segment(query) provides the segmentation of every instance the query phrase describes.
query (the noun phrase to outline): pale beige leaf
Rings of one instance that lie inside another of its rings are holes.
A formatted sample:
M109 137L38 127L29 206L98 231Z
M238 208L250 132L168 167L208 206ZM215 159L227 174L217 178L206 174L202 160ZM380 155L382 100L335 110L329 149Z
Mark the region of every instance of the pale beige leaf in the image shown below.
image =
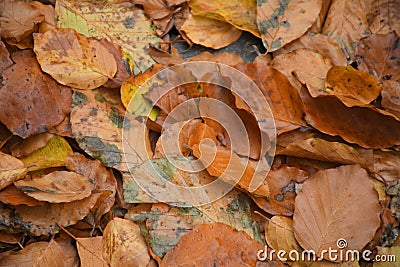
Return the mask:
M131 221L118 218L115 218L109 222L104 231L103 236L103 258L112 266L145 266L150 262L150 257L147 249L147 245L144 239L141 235L139 226Z
M74 172L60 171L55 171L39 178L20 180L14 183L16 187L22 190L28 195L40 201L46 201L52 203L70 202L83 199L89 196L95 187L95 181L89 179L89 178Z
M229 45L237 40L241 36L242 31L234 27L230 24L226 22L212 19L206 17L189 15L186 20L180 28L192 42L198 44L215 49L219 49Z
M26 174L27 170L23 162L16 158L10 155L0 152L0 190L6 187L11 184L15 181L21 178Z
M330 248L337 248L337 241L344 238L347 242L347 246L342 251L353 250L361 251L368 242L372 240L376 231L380 225L380 206L377 193L374 188L374 183L369 177L367 172L358 165L349 165L327 170L320 171L313 177L305 181L295 201L295 209L293 219L294 223L293 226L296 239L303 248L308 250L313 249L317 255L329 259L327 254L321 255L322 250Z
M81 266L94 266L105 267L110 266L104 261L103 256L102 243L103 237L99 236L95 237L85 238L77 238L76 240Z
M365 15L361 7L360 0L332 0L330 8L324 25L322 33L329 36L336 41L337 41L343 50L347 58L353 59L355 45L359 42L361 38L367 37L370 33Z
M277 50L292 41L302 36L313 24L316 20L322 7L322 0L315 0L305 1L299 0L287 1L271 0L267 1L263 0L257 0L257 20L258 26L264 45L269 53Z
M34 48L35 53L43 71L47 72L57 81L62 84L81 89L92 89L100 86L107 82L108 78L113 78L117 70L117 64L113 56L106 47L101 44L98 40L88 38L81 34L76 32L72 29L57 29L48 30L43 34L38 33L33 35L35 43Z

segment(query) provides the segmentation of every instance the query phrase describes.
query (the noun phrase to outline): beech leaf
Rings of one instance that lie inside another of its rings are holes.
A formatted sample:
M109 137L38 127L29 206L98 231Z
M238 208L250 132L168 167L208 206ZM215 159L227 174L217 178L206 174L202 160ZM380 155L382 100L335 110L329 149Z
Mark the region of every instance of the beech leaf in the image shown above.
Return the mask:
M11 184L15 181L22 178L27 172L27 170L23 162L16 158L10 155L0 152L0 190L6 187Z

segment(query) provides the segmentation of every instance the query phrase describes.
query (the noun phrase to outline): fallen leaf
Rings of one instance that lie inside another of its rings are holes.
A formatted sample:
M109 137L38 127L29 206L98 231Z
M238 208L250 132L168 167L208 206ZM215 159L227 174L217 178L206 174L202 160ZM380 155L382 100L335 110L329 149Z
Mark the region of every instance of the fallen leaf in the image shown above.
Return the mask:
M278 50L274 52L274 56L283 54L288 53L301 48L308 49L315 52L328 59L336 66L347 65L347 61L346 57L343 52L338 43L333 40L328 36L322 34L309 32L305 34L301 37L284 46L283 48Z
M231 66L234 66L238 64L244 63L243 59L238 55L234 53L227 52L223 52L215 54L210 54L212 53L206 51L192 57L187 58L187 60L192 61L210 61L219 63Z
M370 164L372 164L372 150L362 151L363 150L358 150L350 146L343 143L326 141L326 140L318 138L311 138L308 139L296 141L290 144L285 148L279 152L279 154L288 155L297 157L313 159L321 161L334 162L342 164L359 164L365 167Z
M397 12L400 8L400 3L396 0L387 0L383 1L371 0L366 1L361 1L361 3L364 8L369 26L372 33L377 34L386 34L390 32L395 31L400 35L400 19L399 12Z
M57 26L61 28L72 28L89 37L104 38L120 46L125 52L129 54L135 67L133 71L135 75L148 69L154 62L147 52L149 44L157 45L160 41L151 25L150 20L146 17L141 9L135 7L133 3L126 2L118 3L99 3L95 1L69 1L61 0L56 2L55 10L58 18Z
M16 158L10 155L0 152L0 190L7 187L7 186L11 184L15 181L22 178L27 172L27 170L23 162Z
M0 22L0 34L2 38L11 38L17 42L21 41L26 38L34 32L37 24L41 23L44 19L44 17L38 9L34 7L31 3L27 3L22 1L10 0L4 0L0 5L0 11L1 15Z
M199 265L210 266L214 264L232 266L255 266L257 260L255 252L263 248L261 244L251 238L243 232L235 230L233 227L220 223L204 224L197 227L189 233L183 236L175 247L169 252L165 256L160 266ZM187 252L189 247L193 247L194 244L197 250L193 250L189 255Z
M98 266L105 267L109 266L105 260L103 258L103 247L102 243L103 237L101 236L96 236L98 237L82 238L77 238L76 240L80 261L81 266Z
M4 43L0 40L0 74L7 68L12 65L13 65L13 61L10 59L10 55ZM1 77L0 82L2 79Z
M146 266L151 259L147 250L147 244L141 234L139 226L131 221L118 218L115 218L109 222L104 230L103 237L103 256L107 263L113 266L119 266L123 265L134 266Z
M17 205L36 206L42 205L46 203L46 202L39 201L25 194L24 192L13 185L10 185L0 192L0 202L4 203L5 204L17 206Z
M40 2L36 1L32 1L31 3L30 1L30 5L37 9L44 17L44 19L39 25L39 33L43 33L47 31L56 27L55 15L55 11L53 6L51 5L46 5Z
M69 144L64 138L60 136L54 135L47 143L45 146L34 151L28 155L21 158L21 160L27 167L29 171L32 171L44 169L51 167L56 167L65 166L66 158L73 153L72 149Z
M382 85L371 75L363 71L356 70L350 66L333 66L327 73L325 86L326 86L325 92L329 94L334 95L340 99L345 105L349 107L358 105L362 106L370 103L378 97L382 89ZM312 94L313 98L317 96Z
M363 11L359 0L332 0L323 28L322 33L330 37L334 40L338 42L347 58L353 59L355 46L361 39L370 35L370 31L368 25L366 17Z
M12 57L16 64L10 67L3 72L3 85L0 89L0 93L2 96L0 100L0 108L2 111L0 114L0 121L15 134L25 138L31 135L43 132L61 123L65 117L70 111L72 91L68 88L59 84L49 76L43 73L32 51L27 50L15 52Z
M29 233L34 236L47 235L52 235L58 233L60 230L60 226L64 227L75 224L89 214L90 210L96 203L101 194L102 193L96 193L84 199L66 203L56 203L58 204L49 203L39 206L30 207L23 205L16 206L15 209L16 213L13 219L14 225L16 228Z
M3 266L19 266L23 267L38 266L50 266L48 265L59 267L66 266L66 258L60 245L56 241L52 240L48 242L41 241L30 244L23 249L19 251L10 253L1 259Z
M291 82L292 86L296 87L300 92L301 85L302 84L306 85L311 95L315 97L325 88L325 78L329 69L333 66L330 60L317 53L311 51L307 49L298 49L289 53L276 56L270 64L273 67L285 74ZM298 84L297 79L301 83L301 84ZM293 82L293 78L297 80Z
M351 143L355 143L365 148L379 148L392 147L393 145L400 144L400 128L399 121L392 116L379 112L369 107L347 107L335 96L321 96L316 98L312 98L306 89L302 89L301 94L303 102L305 106L306 114L306 119L310 125L322 132L332 135L339 135L345 140Z
M84 199L90 195L95 187L95 182L87 177L74 172L60 171L55 171L40 178L24 179L14 182L15 186L23 191L28 195L40 201L46 201L52 203L72 202L72 201Z
M193 14L199 16L203 16L218 20L225 21L231 24L237 28L242 30L251 32L254 35L258 37L260 36L256 23L256 0L247 0L243 1L235 0L234 1L230 0L212 0L208 1L196 0L190 0L189 5Z
M388 80L396 81L400 79L400 66L399 68L400 48L399 44L400 40L398 35L392 32L385 35L378 34L374 34L360 41L360 44L356 48L356 58L360 70L366 71L375 76L379 81Z
M186 20L180 28L185 34L193 43L198 44L215 49L219 49L227 46L231 44L236 41L240 37L242 32L228 23L223 21L208 18L208 17L193 15L189 15Z
M331 2L331 0L322 0L322 7L320 12L316 20L313 25L312 25L308 31L308 33L317 33L321 32L327 13L328 13Z
M2 231L0 231L0 242L1 242L9 244L17 244L21 242L23 237L23 235L21 234L12 234L4 230ZM0 256L0 260L2 257L3 256Z
M16 157L20 157L25 156L45 146L48 142L54 135L48 132L44 132L36 135L33 135L25 139L21 139L16 143L12 145L11 150L11 154Z
M295 209L293 219L294 234L300 245L305 249L310 250L314 250L318 256L329 260L328 255L321 255L321 251L325 249L337 247L337 241L344 238L347 242L347 246L343 250L344 252L353 249L361 251L368 242L371 241L376 231L380 225L380 207L377 194L374 188L374 183L370 180L366 171L357 165L350 165L327 170L320 171L313 177L305 181L295 201ZM308 229L316 229L316 231L311 231Z
M258 28L260 32L263 43L268 52L272 52L277 50L294 40L302 36L313 24L316 20L322 7L322 1L320 0L305 1L297 0L286 2L257 0L257 18Z
M389 80L390 81L383 81L383 85L381 93L382 98L381 103L382 107L391 111L399 112L397 114L400 112L400 98L398 97L400 94L400 82L393 81Z
M38 33L34 34L34 50L36 54L42 70L50 74L56 80L60 83L69 86L80 89L93 89L102 85L109 79L113 78L117 70L117 64L113 56L106 47L101 44L97 39L89 39L83 35L74 31L73 29L62 29L58 28L47 31L43 34Z
M374 162L372 171L378 180L382 180L386 183L396 180L400 177L400 153L395 151L386 151L374 150L373 155Z

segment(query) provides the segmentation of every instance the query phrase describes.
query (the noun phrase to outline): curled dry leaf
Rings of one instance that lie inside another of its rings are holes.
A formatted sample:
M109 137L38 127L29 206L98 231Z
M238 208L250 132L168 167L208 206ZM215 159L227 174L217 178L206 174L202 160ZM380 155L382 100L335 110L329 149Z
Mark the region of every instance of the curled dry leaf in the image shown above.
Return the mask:
M93 89L102 85L109 79L113 78L117 70L117 64L113 56L106 47L101 44L97 39L89 39L83 35L74 31L73 29L61 29L57 28L48 31L43 34L38 33L34 35L34 50L41 67L44 71L48 73L56 80L60 83L69 86L80 89Z
M144 11L138 8L132 3L125 1L121 3L108 3L93 1L65 0L60 0L56 2L55 10L58 19L57 26L61 28L71 28L89 37L104 38L120 46L130 57L134 66L133 71L135 75L148 69L154 62L147 52L149 44L157 45L161 40L157 37L149 19L145 16Z
M333 66L330 60L317 53L311 51L307 49L298 49L289 53L276 56L270 64L273 67L285 74L291 82L294 87L300 91L301 85L302 84L306 85L312 96L315 97L324 89L326 75L329 69ZM301 82L298 84L297 80ZM298 79L294 81L293 79Z
M4 0L0 5L0 34L2 38L12 38L13 41L19 42L26 38L34 32L37 24L41 23L44 19L44 17L38 9L34 5L22 1L12 0Z
M322 1L318 0L302 1L303 0L285 1L271 1L257 0L257 20L258 26L264 45L269 53L277 50L292 41L302 36L313 24L316 20L322 8Z
M113 266L119 266L123 265L132 266L145 266L149 263L150 259L146 243L141 234L139 226L131 221L118 218L115 218L107 224L103 234L103 256L107 263Z
M7 186L12 184L15 181L22 178L27 172L27 170L23 162L16 158L10 155L0 152L0 190L7 187Z
M251 32L253 34L258 37L260 36L256 23L256 5L255 1L251 0L212 0L208 1L196 0L190 0L189 4L191 11L194 15L203 16L218 20L225 21L231 24L237 28L242 30Z
M103 237L101 236L96 236L98 237L81 238L77 238L76 240L80 261L81 266L92 266L107 267L109 266L105 260L103 258L103 247L102 243Z
M279 150L279 154L311 159L322 161L333 162L343 164L359 164L366 167L367 165L372 164L372 150L358 150L350 146L343 143L326 141L326 140L318 138L311 138L308 139L296 141L290 144L285 148L280 151Z
M42 241L32 243L27 246L23 249L16 252L12 252L1 258L2 266L19 266L23 267L40 266L54 266L59 267L66 266L67 259L64 255L63 249L57 242L52 239L50 242L46 242Z
M25 139L20 139L18 143L12 145L11 150L12 155L16 157L20 157L25 156L45 146L48 142L54 135L48 132L44 132L36 135L33 135Z
M326 93L337 96L347 107L365 105L370 103L378 97L382 89L382 84L377 81L373 76L363 71L356 70L350 66L333 66L328 72L326 78ZM317 97L315 95L311 94L313 97Z
M234 42L240 37L242 32L228 23L223 21L208 18L203 16L189 15L185 21L180 28L185 34L193 43L198 44L215 49L219 49L229 45Z
M306 89L302 89L301 94L303 102L305 106L306 114L306 119L310 125L323 132L332 135L339 135L345 140L349 142L354 143L366 148L385 148L400 144L400 122L392 116L379 112L375 109L368 107L347 107L335 96L320 96L313 99Z
M369 177L367 172L358 165L350 165L327 170L320 171L313 177L304 182L302 188L295 201L295 209L293 218L294 224L293 224L295 236L300 245L305 249L310 250L314 250L318 256L329 260L327 255L321 255L322 250L330 248L335 248L337 240L341 238L347 240L347 247L343 249L344 252L351 249L361 251L368 242L372 240L376 231L380 225L380 206L377 193L374 188L374 183Z
M160 266L172 266L193 265L212 266L213 264L231 266L255 266L257 261L256 251L262 249L262 245L258 242L252 239L242 231L238 231L232 227L221 223L215 223L211 224L202 224L181 238L177 245L169 252L165 256ZM189 249L196 245L196 250ZM188 254L188 249L192 252Z
M68 156L73 153L72 149L67 141L63 137L55 135L49 140L45 146L34 151L28 155L21 158L21 160L27 167L29 171L39 170L54 167L58 167L65 166L65 163Z
M6 204L15 206L19 205L34 206L39 206L44 204L47 202L39 201L25 194L24 192L13 185L10 185L0 192L0 202Z
M38 178L29 179L25 179L14 182L15 186L23 191L28 195L40 201L46 201L52 203L70 202L83 199L89 196L95 187L95 182L87 177L74 172L60 171L55 171Z
M356 48L356 58L360 70L366 71L375 76L379 81L388 80L396 81L400 79L400 66L399 62L400 58L400 44L399 46L400 39L398 34L392 32L385 35L378 34L374 34L362 40Z
M343 65L347 65L347 61L346 57L340 47L338 43L333 40L328 36L322 34L309 32L305 34L301 37L288 44L281 49L274 52L274 56L279 55L293 51L301 48L308 49L317 53L331 61L333 65L338 66Z
M327 17L325 21L322 33L337 41L343 50L347 58L353 59L355 46L361 39L368 36L370 32L367 21L359 0L332 0Z
M1 98L0 101L0 120L11 131L15 134L25 138L33 134L44 132L62 122L67 114L70 112L72 91L67 87L59 84L49 76L43 73L33 53L29 50L15 52L12 57L16 64L10 67L3 72L3 85L0 89Z

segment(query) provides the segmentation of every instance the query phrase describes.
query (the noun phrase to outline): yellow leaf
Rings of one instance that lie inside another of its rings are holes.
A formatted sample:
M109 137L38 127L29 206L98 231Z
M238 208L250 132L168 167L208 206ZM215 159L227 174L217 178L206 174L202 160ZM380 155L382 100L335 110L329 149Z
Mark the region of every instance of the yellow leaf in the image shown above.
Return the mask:
M185 32L186 36L194 43L198 44L215 49L219 49L229 45L237 40L241 35L242 31L223 21L212 19L202 16L196 16L189 15L188 17L179 30Z
M300 0L286 1L272 0L268 1L264 0L257 0L257 21L259 30L265 47L269 53L279 49L290 42L302 36L313 24L316 20L322 7L322 0L314 0L306 1Z
M16 158L10 155L0 152L0 190L6 187L11 184L15 181L22 177L26 174L27 170L25 167L23 162Z
M98 1L58 0L55 7L57 20L57 26L63 28L72 28L81 33L89 37L104 38L122 47L123 50L132 56L135 65L134 70L135 74L142 72L155 63L147 52L149 44L158 44L160 40L156 35L149 19L145 17L144 12L133 4L128 2L118 3L107 3L107 1Z
M50 139L48 143L43 147L33 152L25 157L21 158L21 161L28 167L28 171L32 171L39 170L51 167L65 166L66 158L73 153L73 152L67 141L63 138L56 135Z
M83 35L76 32L72 29L53 29L42 34L38 33L34 34L34 50L43 71L47 72L56 80L62 84L81 89L93 89L106 83L109 78L113 78L117 70L117 64L113 56L106 47L101 44L98 40L93 39L89 39Z
M206 1L202 0L190 0L189 4L191 11L194 15L203 16L218 20L225 21L231 24L237 28L242 30L251 32L253 34L258 37L260 37L260 34L257 28L256 19L256 0L210 0Z

